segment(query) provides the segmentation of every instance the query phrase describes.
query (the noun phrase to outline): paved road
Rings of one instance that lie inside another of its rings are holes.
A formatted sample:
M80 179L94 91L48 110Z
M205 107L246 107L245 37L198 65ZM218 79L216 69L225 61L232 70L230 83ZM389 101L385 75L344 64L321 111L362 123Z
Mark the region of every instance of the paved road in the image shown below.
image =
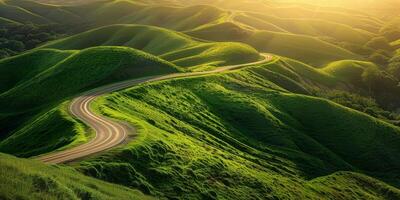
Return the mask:
M241 68L247 66L255 65L271 61L273 57L267 54L262 54L264 58L263 60L251 63L221 67L214 69L216 70L201 72L177 73L153 77L149 77L131 80L117 83L98 88L87 93L73 100L70 106L70 111L74 116L82 121L95 131L95 138L89 142L73 148L66 150L45 155L37 159L50 164L56 164L69 162L97 153L107 150L124 142L128 135L128 127L125 126L108 118L96 114L90 110L90 103L94 101L99 96L133 86L142 83L158 81L182 77L187 77L203 75L227 71Z

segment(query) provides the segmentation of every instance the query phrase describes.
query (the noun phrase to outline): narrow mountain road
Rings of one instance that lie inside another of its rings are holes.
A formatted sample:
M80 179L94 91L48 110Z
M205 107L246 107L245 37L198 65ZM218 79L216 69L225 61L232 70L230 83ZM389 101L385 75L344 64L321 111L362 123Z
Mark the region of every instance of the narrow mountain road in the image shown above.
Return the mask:
M99 96L133 86L141 83L152 82L176 78L204 75L228 71L241 68L247 66L261 64L272 60L273 56L266 54L262 54L263 58L261 61L243 64L216 68L215 70L202 72L176 73L154 77L150 77L130 80L109 85L92 90L85 94L73 100L70 106L70 111L74 116L82 121L95 131L95 138L89 142L67 150L53 153L38 157L38 160L51 164L55 164L64 163L72 161L107 150L124 142L128 135L128 127L103 116L98 115L90 110L90 104Z

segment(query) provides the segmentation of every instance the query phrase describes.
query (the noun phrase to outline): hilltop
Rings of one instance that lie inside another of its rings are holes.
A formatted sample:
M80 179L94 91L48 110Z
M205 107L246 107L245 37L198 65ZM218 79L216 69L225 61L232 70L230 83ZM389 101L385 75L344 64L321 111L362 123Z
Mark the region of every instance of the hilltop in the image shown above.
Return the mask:
M230 42L210 42L198 40L179 32L153 26L137 25L129 25L122 24L118 25L113 25L102 27L79 34L49 43L40 48L53 48L66 50L87 48L89 47L109 45L116 46L126 46L138 49L152 54L183 67L195 69L204 66L217 66L233 64L240 64L255 61L259 59L259 53L253 48L245 44Z

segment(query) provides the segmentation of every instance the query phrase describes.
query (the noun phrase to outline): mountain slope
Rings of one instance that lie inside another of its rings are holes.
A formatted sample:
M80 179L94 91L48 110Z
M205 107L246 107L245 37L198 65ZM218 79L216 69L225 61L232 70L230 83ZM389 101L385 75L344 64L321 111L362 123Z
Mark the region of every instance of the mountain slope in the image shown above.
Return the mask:
M67 145L84 142L88 139L84 129L81 125L74 126L74 121L66 113L66 107L57 105L78 94L102 85L135 78L180 72L180 68L173 64L146 53L126 47L108 47L104 46L72 51L65 51L50 49L41 49L32 51L22 55L5 59L0 61L0 71L10 75L2 79L0 99L0 105L5 105L0 108L1 139L0 146L1 151L23 156L30 156L51 151ZM24 143L23 147L19 147L22 141Z
M269 52L288 57L302 61L316 66L328 63L333 61L351 58L356 59L360 57L344 49L318 39L318 38L308 36L285 33L266 31L259 31L247 30L232 23L222 23L220 24L212 25L191 31L186 33L195 37L217 41L239 41L250 45L262 52Z
M152 198L144 195L136 190L134 190L97 180L83 175L69 167L51 166L47 166L38 162L24 159L20 159L4 154L0 154L0 177L2 181L0 181L0 198L5 200L18 199L86 199L90 198L101 199L152 199Z
M92 30L63 39L52 42L43 46L42 48L71 49L82 49L90 47L107 45L120 46L126 46L142 50L161 57L180 66L187 67L191 67L195 68L204 65L211 65L218 66L230 64L240 64L258 60L259 56L257 51L249 46L244 44L229 42L223 43L199 41L192 38L184 34L166 29L151 26L137 25L111 25Z
M322 99L290 93L282 83L270 78L267 67L253 68L220 75L175 80L136 87L100 98L95 107L104 115L130 122L140 129L139 138L126 146L101 157L97 157L81 163L80 169L87 174L106 180L125 185L138 179L115 179L111 170L103 173L98 169L109 169L109 163L128 164L145 177L141 182L152 186L151 191L161 197L170 197L199 198L203 196L218 198L237 198L244 199L253 197L298 198L316 199L343 196L354 198L364 198L391 199L399 196L399 190L375 179L361 174L389 173L396 174L400 169L398 157L400 138L399 128L359 112ZM368 189L367 185L383 185L383 190ZM355 190L350 194L344 188L351 188ZM322 180L331 181L328 186ZM170 184L175 185L171 190ZM344 170L354 172L340 172Z
M104 46L91 48L76 52L67 58L48 67L29 79L20 83L9 90L0 95L0 102L5 104L7 101L10 109L16 109L20 110L37 106L52 102L100 85L123 80L160 74L177 72L180 70L175 66L154 56L130 48L118 47L108 47ZM3 68L9 67L6 63ZM29 98L29 102L25 101Z

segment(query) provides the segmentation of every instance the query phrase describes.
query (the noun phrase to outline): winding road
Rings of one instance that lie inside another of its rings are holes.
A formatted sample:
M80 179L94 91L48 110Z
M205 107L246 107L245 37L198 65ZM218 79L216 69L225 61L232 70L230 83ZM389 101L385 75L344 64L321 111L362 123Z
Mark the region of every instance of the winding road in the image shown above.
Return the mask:
M264 58L259 61L250 63L220 67L210 71L199 72L177 73L152 77L141 78L117 83L101 87L90 91L85 94L74 99L70 105L70 113L83 122L95 131L95 137L89 142L73 148L40 156L37 159L45 163L52 164L57 164L70 162L91 155L107 150L122 143L127 139L129 130L127 126L105 117L97 114L90 110L90 104L99 96L123 89L142 83L151 82L176 78L197 76L223 72L253 65L261 64L272 60L273 56L266 54L261 54Z

